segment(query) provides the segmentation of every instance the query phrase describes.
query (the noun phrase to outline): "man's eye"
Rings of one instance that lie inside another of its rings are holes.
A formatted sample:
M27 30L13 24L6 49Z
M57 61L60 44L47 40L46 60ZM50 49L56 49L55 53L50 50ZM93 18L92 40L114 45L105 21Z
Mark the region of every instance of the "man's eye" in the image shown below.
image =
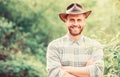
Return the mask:
M74 22L74 19L70 19L70 22Z
M80 19L78 19L78 22L83 21Z

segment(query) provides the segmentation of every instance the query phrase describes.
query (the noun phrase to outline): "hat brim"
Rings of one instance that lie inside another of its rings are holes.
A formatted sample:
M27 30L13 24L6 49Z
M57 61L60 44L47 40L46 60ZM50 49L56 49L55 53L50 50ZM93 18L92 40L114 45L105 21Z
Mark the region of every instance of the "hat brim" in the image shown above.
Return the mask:
M66 15L70 15L66 13L60 13L59 16L62 21L65 22L66 18ZM84 14L86 19L90 14L92 11L91 10L89 11L78 13L71 13L74 14Z

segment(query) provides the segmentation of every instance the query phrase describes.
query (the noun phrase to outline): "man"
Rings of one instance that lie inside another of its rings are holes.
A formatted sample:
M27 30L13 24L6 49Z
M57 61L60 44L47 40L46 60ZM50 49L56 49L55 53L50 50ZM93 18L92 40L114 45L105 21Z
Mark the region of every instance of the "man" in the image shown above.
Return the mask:
M47 67L48 77L100 77L103 75L104 67L103 54L102 45L98 42L89 38L86 37L82 35L82 32L85 25L86 18L90 15L91 11L84 11L81 5L77 3L73 3L69 5L66 10L67 10L66 13L60 13L59 15L62 21L66 23L68 29L68 33L64 36L53 41L48 45L47 54Z

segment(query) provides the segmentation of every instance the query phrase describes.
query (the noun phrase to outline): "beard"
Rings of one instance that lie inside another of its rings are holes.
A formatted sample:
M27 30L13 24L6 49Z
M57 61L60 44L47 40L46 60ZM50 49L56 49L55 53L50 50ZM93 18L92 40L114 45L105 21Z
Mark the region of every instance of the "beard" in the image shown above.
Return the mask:
M69 32L72 36L75 36L80 35L83 30L83 27L79 26L71 25L73 26L69 26L68 28Z

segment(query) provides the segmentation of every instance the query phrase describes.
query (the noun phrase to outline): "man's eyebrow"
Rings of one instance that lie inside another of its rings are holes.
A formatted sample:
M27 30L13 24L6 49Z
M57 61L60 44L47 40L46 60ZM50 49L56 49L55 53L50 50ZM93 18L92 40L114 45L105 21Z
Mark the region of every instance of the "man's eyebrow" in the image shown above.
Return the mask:
M70 18L70 20L75 20L72 18Z

